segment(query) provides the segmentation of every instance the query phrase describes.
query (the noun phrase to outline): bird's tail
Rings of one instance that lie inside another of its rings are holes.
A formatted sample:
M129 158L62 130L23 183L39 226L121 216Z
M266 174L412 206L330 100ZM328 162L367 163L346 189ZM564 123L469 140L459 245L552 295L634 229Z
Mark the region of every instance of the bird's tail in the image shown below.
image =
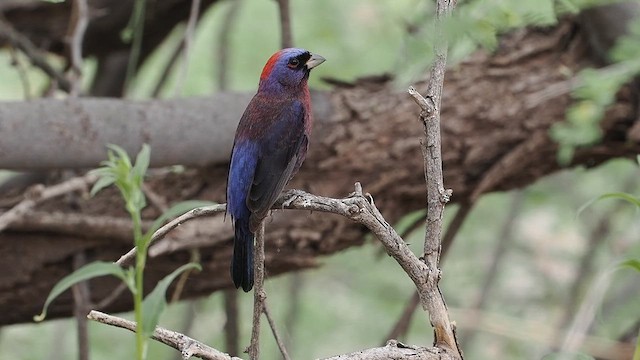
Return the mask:
M234 250L231 268L231 274L236 288L242 287L245 292L248 292L252 289L254 280L253 255L254 239L254 235L249 229L249 223L238 218L235 222L235 227Z

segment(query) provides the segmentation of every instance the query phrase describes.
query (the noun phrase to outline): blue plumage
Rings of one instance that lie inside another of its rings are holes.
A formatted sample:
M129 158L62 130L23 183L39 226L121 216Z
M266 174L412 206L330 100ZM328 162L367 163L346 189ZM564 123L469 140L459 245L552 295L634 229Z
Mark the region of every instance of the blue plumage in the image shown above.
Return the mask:
M253 253L254 235L273 204L287 183L298 170L305 158L312 123L310 98L307 82L310 70L323 62L324 58L312 54L305 50L291 48L281 50L273 55L266 64L261 75L258 91L245 110L237 129L231 157L229 175L227 185L227 212L231 215L235 231L234 252L231 268L232 277L236 288L241 286L246 293L253 287Z

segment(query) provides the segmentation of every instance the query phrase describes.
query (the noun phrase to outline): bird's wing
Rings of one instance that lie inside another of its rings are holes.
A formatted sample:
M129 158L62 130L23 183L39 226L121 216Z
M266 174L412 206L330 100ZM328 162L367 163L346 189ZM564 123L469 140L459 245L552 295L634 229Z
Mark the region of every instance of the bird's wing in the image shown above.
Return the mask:
M277 113L276 118L266 130L261 145L261 154L257 162L250 190L247 199L247 205L252 214L250 225L251 231L255 231L294 173L301 148L306 148L308 140L305 134L305 108L301 101L293 100L285 105Z

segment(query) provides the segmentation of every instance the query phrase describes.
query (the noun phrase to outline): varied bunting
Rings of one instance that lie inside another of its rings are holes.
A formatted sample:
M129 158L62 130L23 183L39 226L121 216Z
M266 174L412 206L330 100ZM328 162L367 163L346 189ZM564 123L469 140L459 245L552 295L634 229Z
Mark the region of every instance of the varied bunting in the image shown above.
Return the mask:
M274 203L289 180L295 175L305 158L312 124L311 103L307 82L311 70L326 60L322 57L299 48L287 48L274 53L267 62L261 74L257 92L248 105L239 123L235 136L227 184L227 213L231 215L235 233L231 274L236 288L241 286L246 293L252 289L254 280L253 267L253 250L255 234Z

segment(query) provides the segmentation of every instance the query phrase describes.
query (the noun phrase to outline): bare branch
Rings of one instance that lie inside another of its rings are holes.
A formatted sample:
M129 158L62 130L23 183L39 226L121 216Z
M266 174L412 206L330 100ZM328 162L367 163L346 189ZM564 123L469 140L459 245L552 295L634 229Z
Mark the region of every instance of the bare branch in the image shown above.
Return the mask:
M196 340L182 334L169 330L157 326L151 338L163 343L180 351L184 359L188 359L192 357L209 360L241 360L240 358L234 357L210 347ZM109 325L118 327L135 332L137 327L135 322L113 316L94 310L89 313L88 319Z
M250 344L248 350L249 356L251 360L255 360L259 359L259 346L260 324L260 320L264 307L264 303L266 298L266 294L263 287L264 285L264 258L265 260L264 247L265 222L263 219L259 230L255 237L254 262L254 271L255 275L254 284L254 291L253 321Z
M59 88L67 92L71 91L71 85L70 83L61 72L53 68L45 58L45 56L29 39L18 32L8 23L4 20L0 20L0 38L5 38L24 53L34 66L39 68L52 79L56 82Z
M413 315L417 308L420 303L420 298L418 293L414 292L404 309L400 317L392 329L389 333L385 338L385 342L391 339L396 339L405 336L408 331Z
M89 360L89 334L87 317L86 316L90 309L90 291L88 281L83 281L73 286L72 290L74 301L74 317L76 318L78 346L78 360ZM74 257L74 267L76 270L86 264L87 262L86 254L83 252L79 252Z
M406 345L394 340L390 340L385 347L373 348L364 350L348 354L335 356L330 358L326 358L325 360L377 360L400 359L424 360L431 359L438 359L443 360L452 359L451 355L444 353L439 353L437 348L428 348Z
M164 237L172 230L187 221L203 216L209 216L226 210L226 204L219 204L210 206L197 208L190 211L182 215L171 221L156 231L152 236L151 243L152 243ZM115 262L122 266L128 265L135 258L136 248L133 248L119 259Z
M281 48L288 48L293 47L293 43L291 27L289 0L276 0L278 5L280 17L281 39Z
M438 287L440 276L439 264L441 247L442 222L445 204L450 200L451 190L444 190L443 178L441 144L440 113L448 46L442 23L445 17L449 17L456 4L456 0L437 0L435 33L437 41L434 47L435 53L435 60L431 68L426 98L422 97L413 87L409 88L409 93L421 108L420 118L424 126L425 138L422 148L427 188L427 216L424 249L424 262L427 267L425 284L417 287L424 308L428 311L431 323L434 328L434 341L437 346L450 349L462 359L462 353L458 346L454 328L450 321L444 298Z
M448 251L453 243L455 237L467 218L473 208L474 202L461 202L459 207L454 217L449 224L446 231L443 236L442 240L441 257L440 261L442 262Z
M513 240L513 231L517 217L521 210L524 200L524 192L518 191L512 194L511 203L507 213L507 217L502 225L498 238L491 257L490 266L487 272L481 288L481 292L473 302L472 309L476 311L482 311L485 307L489 295L493 293L495 282L498 278L499 271L503 263L504 257L508 250L508 246ZM471 344L475 336L476 332L466 332L461 335L467 344ZM473 319L467 319L469 322Z
M20 219L37 204L46 200L75 191L88 189L86 188L97 180L96 176L87 174L81 177L73 178L64 182L49 187L45 187L41 185L37 185L33 187L25 194L25 198L11 209L0 215L0 233L12 223Z
M263 311L268 322L277 345L281 353L284 360L290 360L289 356L283 341L276 327L267 304L266 299L264 299L263 307Z
M231 3L222 21L222 24L218 36L218 45L217 52L214 56L218 58L217 76L218 86L220 90L227 90L229 83L229 69L228 65L230 52L229 48L229 44L233 26L236 21L242 1L243 0L233 0Z
M76 96L81 92L82 78L82 73L83 61L82 48L84 37L89 21L89 12L87 0L74 0L72 8L72 18L76 21L70 26L69 33L69 40L68 45L71 61L71 68L69 74L71 89L70 93L72 96Z
M179 75L177 81L174 95L180 95L183 91L188 73L189 63L192 45L196 26L199 16L200 0L191 0L191 6L188 20L183 40L184 45L182 48L183 57Z
M225 340L226 347L225 350L232 355L238 354L239 350L239 335L238 316L239 318L238 309L238 298L236 289L229 289L224 291L224 303L226 318L224 326Z

